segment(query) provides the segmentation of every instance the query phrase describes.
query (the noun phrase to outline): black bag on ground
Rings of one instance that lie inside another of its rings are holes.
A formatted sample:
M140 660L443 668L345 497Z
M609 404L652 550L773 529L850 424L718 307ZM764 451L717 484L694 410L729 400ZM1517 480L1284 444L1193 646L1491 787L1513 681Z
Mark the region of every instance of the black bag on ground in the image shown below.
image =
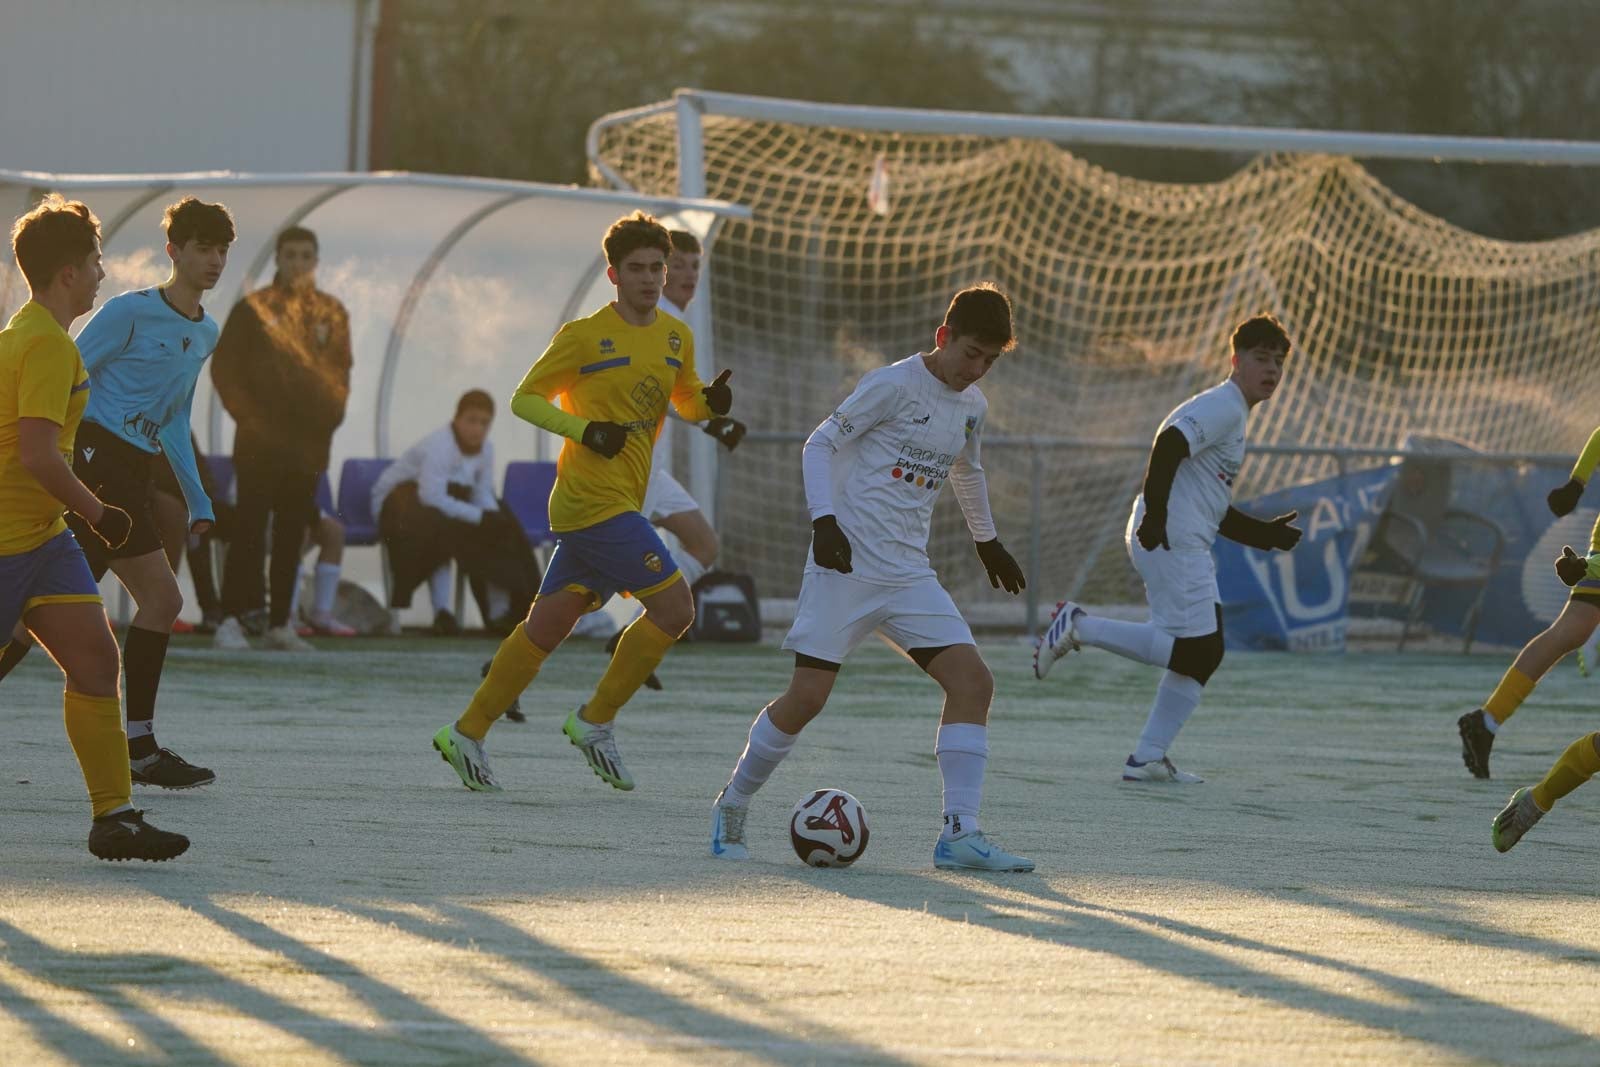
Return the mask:
M719 642L759 642L761 632L759 605L753 580L749 575L713 570L702 575L692 586L696 615L688 636L693 640Z

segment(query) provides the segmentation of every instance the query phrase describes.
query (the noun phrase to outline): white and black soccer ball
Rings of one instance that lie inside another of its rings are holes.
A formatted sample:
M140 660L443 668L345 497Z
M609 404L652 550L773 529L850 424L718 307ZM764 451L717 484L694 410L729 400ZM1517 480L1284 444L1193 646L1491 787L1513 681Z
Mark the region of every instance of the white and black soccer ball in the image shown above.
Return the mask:
M791 818L790 830L793 847L801 860L814 867L835 867L848 866L860 857L867 846L869 835L866 812L859 801L847 792L837 789L820 789L804 797L796 806Z

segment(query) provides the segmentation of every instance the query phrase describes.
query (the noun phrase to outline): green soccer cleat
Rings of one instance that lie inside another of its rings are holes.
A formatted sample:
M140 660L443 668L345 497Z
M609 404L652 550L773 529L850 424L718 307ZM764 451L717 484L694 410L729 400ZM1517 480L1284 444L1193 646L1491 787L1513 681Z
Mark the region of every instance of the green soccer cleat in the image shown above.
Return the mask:
M612 724L598 726L583 721L580 717L581 708L569 715L562 728L570 743L581 751L594 774L618 790L631 791L636 784L622 761L614 739Z
M1496 816L1492 825L1492 844L1498 852L1506 853L1546 814L1532 798L1531 788L1525 787L1516 791L1505 808Z
M433 736L432 746L448 764L455 770L464 786L473 791L492 792L502 792L488 764L483 744L463 735L452 724L442 728Z

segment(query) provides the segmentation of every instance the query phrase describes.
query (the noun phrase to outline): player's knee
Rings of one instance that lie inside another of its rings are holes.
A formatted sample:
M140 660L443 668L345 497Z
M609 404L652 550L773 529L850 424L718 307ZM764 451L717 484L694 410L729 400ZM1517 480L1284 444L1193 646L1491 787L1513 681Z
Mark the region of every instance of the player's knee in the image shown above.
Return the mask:
M1175 639L1167 667L1176 673L1191 677L1204 686L1224 659L1224 638L1220 630L1201 637L1187 637Z

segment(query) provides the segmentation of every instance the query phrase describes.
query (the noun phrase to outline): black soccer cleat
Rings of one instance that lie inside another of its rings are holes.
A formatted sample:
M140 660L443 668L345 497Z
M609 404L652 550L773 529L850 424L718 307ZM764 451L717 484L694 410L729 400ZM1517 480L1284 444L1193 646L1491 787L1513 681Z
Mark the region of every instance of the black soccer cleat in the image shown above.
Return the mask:
M111 861L138 860L157 862L168 860L183 854L189 847L190 840L182 835L161 830L145 822L141 810L127 810L94 819L88 838L88 850L99 859Z
M605 651L609 654L614 654L622 636L623 630L619 630L606 642ZM662 690L663 686L656 674L652 671L643 683L647 688L658 691Z
M520 709L520 698L514 698L510 704L503 713L503 717L514 723L526 723L526 717ZM480 673L480 678L486 678L492 664L492 660L483 663Z
M1467 768L1476 778L1490 779L1489 758L1495 735L1489 731L1484 722L1486 713L1481 707L1458 718L1458 728L1462 744L1462 759Z
M454 614L444 608L437 611L431 626L431 632L434 636L449 637L460 636L461 628Z
M209 784L216 780L216 775L212 770L193 765L167 748L161 748L153 761L141 768L131 764L131 779L133 784L157 787L172 790L190 789Z

